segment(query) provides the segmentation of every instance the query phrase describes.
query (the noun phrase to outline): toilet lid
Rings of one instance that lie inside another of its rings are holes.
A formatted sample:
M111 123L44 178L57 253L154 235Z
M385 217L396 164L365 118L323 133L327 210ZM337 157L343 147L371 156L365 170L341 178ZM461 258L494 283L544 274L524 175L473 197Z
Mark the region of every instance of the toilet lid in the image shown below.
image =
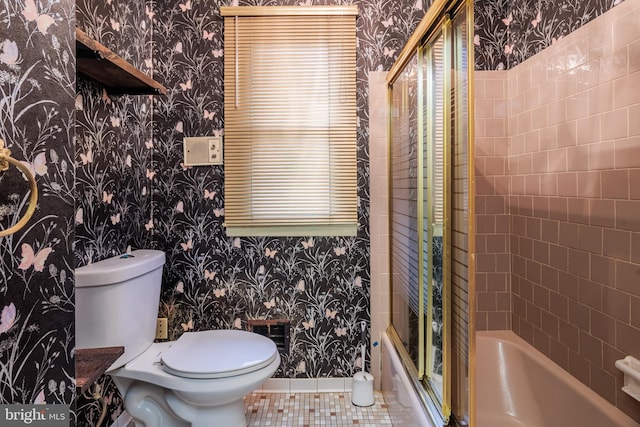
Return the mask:
M177 376L192 378L219 378L240 375L257 370L271 363L277 357L277 348L274 342L268 338L255 333L238 330L209 330L211 331L186 332L174 342L170 348L162 353L161 360L165 371Z

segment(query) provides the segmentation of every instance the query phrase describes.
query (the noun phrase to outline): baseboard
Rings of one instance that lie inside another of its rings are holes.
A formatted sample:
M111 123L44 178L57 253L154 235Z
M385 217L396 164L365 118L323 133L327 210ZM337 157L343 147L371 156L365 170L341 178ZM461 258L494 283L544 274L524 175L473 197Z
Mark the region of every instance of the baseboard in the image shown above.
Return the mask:
M347 378L298 378L294 379L280 378L272 378L266 381L257 391L276 393L297 393L350 392L352 387L352 377Z

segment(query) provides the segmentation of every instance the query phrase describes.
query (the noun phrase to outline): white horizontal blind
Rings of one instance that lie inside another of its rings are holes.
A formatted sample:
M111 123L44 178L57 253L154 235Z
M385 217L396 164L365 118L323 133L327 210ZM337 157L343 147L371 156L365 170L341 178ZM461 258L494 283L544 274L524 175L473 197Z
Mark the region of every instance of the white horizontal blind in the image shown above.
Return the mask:
M311 235L355 235L357 230L356 109L356 47L355 14L335 14L338 7L329 8L334 13L299 15L301 8L255 7L249 8L265 16L236 16L237 7L227 11L235 15L225 17L225 222L228 236L267 235L280 236ZM295 15L281 15L277 13L296 8ZM345 11L354 11L354 7L347 7Z

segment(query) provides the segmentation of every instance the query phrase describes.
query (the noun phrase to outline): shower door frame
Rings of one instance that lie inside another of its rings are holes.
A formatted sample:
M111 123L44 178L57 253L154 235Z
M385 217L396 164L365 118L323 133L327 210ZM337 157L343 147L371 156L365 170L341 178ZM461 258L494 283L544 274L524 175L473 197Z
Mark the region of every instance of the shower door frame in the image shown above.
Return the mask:
M468 212L467 221L468 256L467 261L468 320L467 331L467 382L465 390L455 390L457 399L466 399L468 415L468 425L475 426L475 333L475 221L475 173L473 139L474 124L473 117L473 0L436 0L429 9L420 24L403 49L387 76L389 111L392 111L392 85L414 57L418 57L418 134L417 219L418 223L419 295L420 306L419 317L419 362L417 367L409 355L392 323L387 331L425 408L436 423L449 424L451 414L452 391L451 364L451 245L451 181L453 165L450 158L451 146L445 146L444 177L443 272L443 296L442 371L443 381L441 398L432 388L425 374L424 368L430 357L425 357L425 349L431 352L431 339L430 326L425 333L423 314L426 308L428 315L432 312L431 286L428 287L428 307L422 307L424 287L423 267L424 237L424 188L423 164L425 145L431 150L431 137L427 143L424 137L424 78L423 74L426 47L440 33L444 40L444 94L451 93L453 79L447 65L453 70L452 44L456 42L452 36L452 20L462 11L466 13L467 80L467 183ZM444 142L452 143L451 117L453 113L450 99L444 99L444 110L450 114L444 114ZM432 248L427 248L428 255L427 274L432 282ZM392 177L391 164L391 143L388 147L388 177ZM433 226L428 226L428 242L433 242ZM392 140L392 115L390 115L388 141ZM392 178L389 183L390 200L392 193ZM451 421L464 425L461 421L452 417ZM432 183L430 179L428 191L432 191ZM390 223L389 236L393 236ZM432 203L429 196L428 207Z

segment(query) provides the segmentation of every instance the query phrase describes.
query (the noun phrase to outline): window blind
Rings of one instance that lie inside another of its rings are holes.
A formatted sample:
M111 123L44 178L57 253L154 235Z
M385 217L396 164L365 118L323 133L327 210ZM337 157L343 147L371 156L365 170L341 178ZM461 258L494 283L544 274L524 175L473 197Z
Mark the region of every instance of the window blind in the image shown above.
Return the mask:
M433 126L431 136L432 140L431 145L432 149L433 175L433 217L431 221L434 227L434 236L443 236L442 228L444 223L444 149L445 145L444 124L445 107L444 102L444 81L445 65L444 50L445 48L443 35L439 35L431 44L429 48L431 75L432 98L433 102L427 107L429 109L428 114L433 115Z
M222 7L221 12L225 19L225 154L225 224L228 235L238 236L259 235L285 236L312 235L355 235L357 230L356 101L356 6L305 7L257 7Z

